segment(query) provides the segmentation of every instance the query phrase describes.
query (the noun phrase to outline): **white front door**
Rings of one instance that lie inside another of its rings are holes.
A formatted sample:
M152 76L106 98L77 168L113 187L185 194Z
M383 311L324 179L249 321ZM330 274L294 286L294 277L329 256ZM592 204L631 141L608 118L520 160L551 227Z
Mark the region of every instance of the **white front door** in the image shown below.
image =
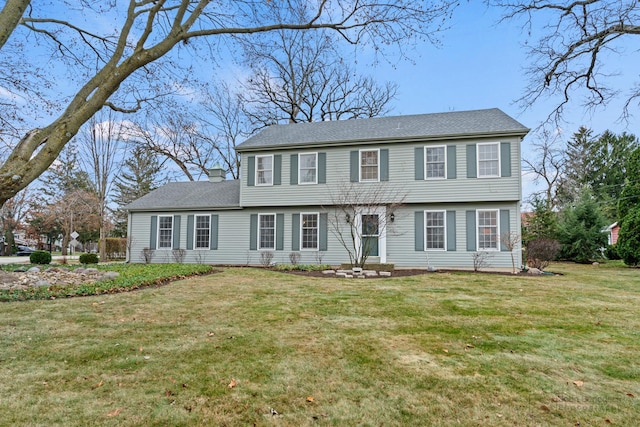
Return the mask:
M358 231L359 242L356 242L359 246L362 253L367 252L369 257L379 257L381 263L386 263L386 207L382 206L377 207L363 208L358 211L356 228Z

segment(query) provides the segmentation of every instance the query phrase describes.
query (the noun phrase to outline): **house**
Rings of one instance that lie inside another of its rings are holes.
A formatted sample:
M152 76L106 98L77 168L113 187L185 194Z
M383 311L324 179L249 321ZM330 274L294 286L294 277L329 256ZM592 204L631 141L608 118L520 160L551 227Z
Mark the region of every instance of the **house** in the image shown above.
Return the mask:
M608 245L614 245L617 243L620 227L617 221L604 229L602 231L608 235Z
M169 183L128 205L130 245L128 259L132 262L143 262L145 254L152 257L151 262L174 262L176 255L184 262L246 265L264 262L289 263L293 253L304 264L322 263L335 265L349 261L348 239L355 228L354 246L366 247L371 261L410 267L473 268L474 254L485 254L487 267L511 267L511 254L501 242L501 236L520 231L521 175L520 162L521 142L528 129L498 109L468 111L270 126L236 147L242 167L240 180L227 181L221 168L210 169L210 181ZM519 247L514 250L517 267L522 264ZM353 214L343 208L350 204Z

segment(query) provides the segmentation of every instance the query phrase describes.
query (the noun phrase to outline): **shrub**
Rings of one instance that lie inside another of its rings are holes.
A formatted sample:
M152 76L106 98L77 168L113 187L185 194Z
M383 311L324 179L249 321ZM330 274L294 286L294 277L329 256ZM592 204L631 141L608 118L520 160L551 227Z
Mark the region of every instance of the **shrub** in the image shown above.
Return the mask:
M530 241L527 245L526 252L528 266L542 270L549 265L551 261L555 260L561 249L561 245L557 240L548 238L541 238Z
M274 253L271 251L264 251L260 253L260 261L263 267L269 267L271 264L274 257Z
M295 265L299 263L301 256L302 255L298 252L291 252L289 255L289 257L291 264Z
M79 256L79 262L82 264L97 264L99 261L97 254L91 253L84 253Z
M127 238L105 238L105 244L106 254L109 259L122 259L126 257L127 242Z
M623 219L621 225L618 240L616 245L618 253L627 265L636 266L640 264L640 206L631 209Z
M622 258L621 257L618 252L616 245L608 245L605 250L605 257L610 260L619 260Z
M36 251L30 254L30 263L33 264L37 264L41 265L50 264L52 259L51 255L49 252L43 251Z

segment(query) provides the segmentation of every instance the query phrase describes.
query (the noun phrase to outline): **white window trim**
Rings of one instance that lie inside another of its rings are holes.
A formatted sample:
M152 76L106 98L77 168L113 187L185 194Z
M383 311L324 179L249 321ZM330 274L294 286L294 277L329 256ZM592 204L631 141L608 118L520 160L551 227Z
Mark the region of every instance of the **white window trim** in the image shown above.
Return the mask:
M193 246L194 250L209 250L210 248L211 236L212 231L211 228L212 223L211 219L211 215L205 215L202 214L198 215L194 215L193 230L194 235L193 236ZM199 217L208 217L209 219L209 239L207 243L207 247L197 247L197 218Z
M447 250L447 216L445 210L424 210L424 251L442 252ZM444 247L440 249L441 248L427 248L427 235L426 231L427 225L427 213L442 213L444 222L444 236L443 234L444 242Z
M256 187L257 186L273 186L275 170L274 172L275 165L274 162L274 155L256 155L255 158L255 168L254 175L255 179L254 179ZM258 159L261 158L267 158L267 157L271 158L271 182L269 183L260 183L258 177L258 167L259 163Z
M300 241L299 243L299 247L301 251L308 251L315 252L319 251L320 239L320 217L319 212L300 212L300 228L299 237ZM317 222L317 244L316 248L303 248L303 215L315 215Z
M275 251L277 244L276 239L277 241L277 217L276 213L259 213L258 216L257 233L256 240L257 238L256 246L259 251ZM273 248L265 248L261 247L261 225L260 227L261 222L260 220L262 216L273 216L274 222L274 233Z
M307 153L299 153L298 156L298 184L301 185L310 185L317 184L318 182L318 153L316 152L311 152ZM302 182L301 177L302 177L301 170L302 163L300 157L304 155L314 155L315 157L315 178L314 182Z
M476 143L476 162L477 178L499 178L501 175L501 149L500 142L487 142L483 143ZM480 157L479 152L480 150L479 146L485 146L487 145L493 145L497 146L497 158L498 162L497 169L497 175L480 175Z
M359 176L359 182L380 182L380 149L360 149L359 152L359 162L358 166ZM373 152L373 151L377 152L377 179L368 179L364 180L362 177L362 153L365 152Z
M174 220L173 215L158 215L158 219L156 237L157 235L156 248L158 250L172 250L173 248L173 236L175 229L174 225ZM166 217L171 218L171 234L170 245L167 249L167 247L160 247L160 232L161 218L168 218Z
M498 252L501 250L500 233L500 209L476 209L476 231L475 229L476 236L476 250L479 251L494 252ZM480 234L479 213L482 212L496 212L496 248L480 248Z
M441 180L447 178L447 145L435 145L433 146L424 146L424 180ZM427 177L427 150L432 148L444 148L444 176L440 177Z

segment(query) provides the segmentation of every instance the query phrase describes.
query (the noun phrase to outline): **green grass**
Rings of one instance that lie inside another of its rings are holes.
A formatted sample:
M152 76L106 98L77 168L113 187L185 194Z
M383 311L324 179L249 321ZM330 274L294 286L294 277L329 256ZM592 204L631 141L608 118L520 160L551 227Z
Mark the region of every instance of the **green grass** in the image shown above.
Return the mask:
M467 273L441 273L399 278L362 280L304 277L266 270L239 268L133 292L90 297L1 304L0 321L0 423L4 425L116 425L120 426L155 425L401 426L410 425L514 426L635 425L640 414L640 270L605 266L554 264L548 270L562 272L562 276L525 277Z

